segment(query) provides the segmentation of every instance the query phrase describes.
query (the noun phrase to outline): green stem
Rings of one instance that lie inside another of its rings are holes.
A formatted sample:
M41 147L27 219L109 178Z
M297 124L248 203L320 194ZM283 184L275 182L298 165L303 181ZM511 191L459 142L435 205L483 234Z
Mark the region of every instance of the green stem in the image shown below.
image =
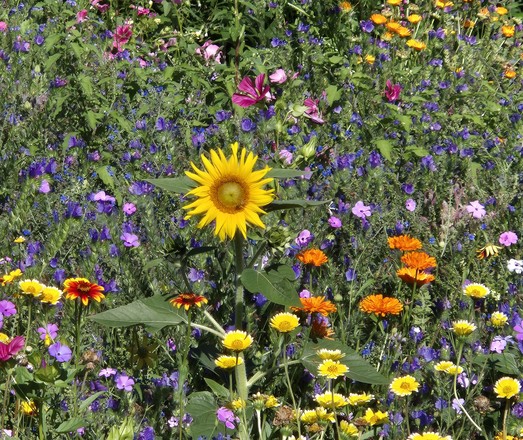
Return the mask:
M502 428L502 438L503 440L507 440L507 418L510 408L510 399L507 398L506 401L503 417Z
M225 335L226 332L224 330L221 326L207 310L204 310L203 312L205 317L213 324L220 334Z
M186 377L188 370L187 362L188 360L188 354L190 345L192 329L191 328L191 312L190 308L187 312L187 326L186 330L185 341L182 351L181 356L181 361L182 363L179 373L178 389L179 393L178 395L179 401L179 419L178 423L179 431L179 439L183 440L183 428L184 406L184 391L183 387Z
M300 416L299 411L294 395L292 385L290 378L288 367L289 362L288 361L286 350L285 337L284 338L284 345L283 350L284 366L285 376L288 388L289 393L290 393L297 424L298 434L298 438L302 438L301 437Z

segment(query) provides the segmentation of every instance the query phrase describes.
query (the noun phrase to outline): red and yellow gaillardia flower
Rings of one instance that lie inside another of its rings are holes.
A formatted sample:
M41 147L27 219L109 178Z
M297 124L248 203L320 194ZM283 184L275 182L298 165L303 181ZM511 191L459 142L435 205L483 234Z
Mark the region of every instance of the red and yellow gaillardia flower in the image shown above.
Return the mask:
M73 300L80 298L83 305L86 306L89 304L89 300L93 300L99 302L106 297L102 292L104 291L104 287L94 283L92 283L88 280L84 278L69 278L64 281L64 288L63 290L66 295L66 299Z
M185 292L180 294L173 298L169 300L170 304L178 308L184 307L186 311L190 308L195 306L200 307L208 302L207 298L201 296L194 293L189 293Z

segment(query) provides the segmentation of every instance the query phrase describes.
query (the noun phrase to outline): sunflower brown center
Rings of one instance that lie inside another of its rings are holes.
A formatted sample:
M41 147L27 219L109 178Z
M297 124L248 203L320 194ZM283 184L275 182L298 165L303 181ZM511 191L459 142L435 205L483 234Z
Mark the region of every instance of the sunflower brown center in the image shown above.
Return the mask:
M218 208L222 211L230 213L234 213L242 210L244 207L248 198L248 188L240 182L234 181L224 181L226 182L219 183L212 192L214 193L214 197L210 196L217 202Z

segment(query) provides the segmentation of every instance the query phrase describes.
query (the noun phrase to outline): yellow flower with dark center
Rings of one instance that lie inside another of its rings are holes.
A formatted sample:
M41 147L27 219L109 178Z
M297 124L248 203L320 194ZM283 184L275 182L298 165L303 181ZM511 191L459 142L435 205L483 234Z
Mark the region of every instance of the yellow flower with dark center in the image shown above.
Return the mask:
M342 394L329 392L324 393L315 395L315 399L320 406L326 408L333 409L343 407L348 405L348 399L344 396Z
M359 435L359 431L357 426L356 425L345 420L340 421L340 428L341 432L347 436L352 437L358 437Z
M318 249L309 249L301 252L297 255L297 259L304 264L311 266L319 267L328 262L328 259L324 252Z
M46 286L39 282L39 281L32 279L34 280L27 280L21 281L19 282L19 286L23 293L29 295L31 295L36 298L39 297L43 290Z
M452 328L451 328L454 333L458 336L463 337L465 337L469 335L474 331L477 329L476 325L468 321L464 320L459 320L455 322L454 321Z
M29 416L33 416L37 415L37 408L35 402L32 400L25 400L20 402L20 409L23 415Z
M149 340L144 336L141 341L138 341L133 345L129 348L131 354L131 358L134 363L138 369L142 369L145 367L153 367L155 364L157 358L156 351L158 349L158 345L154 343L149 343Z
M271 318L270 323L271 327L282 333L290 332L299 326L299 318L295 314L289 313L280 313Z
M408 440L451 440L453 439L449 436L441 436L439 433L435 432L427 432L423 433L415 433L410 435L407 439Z
M348 397L349 404L355 406L360 406L365 405L369 403L373 400L374 400L374 395L366 393L357 394L355 393L351 393Z
M502 377L495 383L494 390L498 398L502 398L509 399L516 396L520 393L521 389L520 382L516 379L509 377Z
M423 42L415 39L411 39L406 42L407 46L417 51L421 51L425 49L426 48L426 44Z
M422 248L422 244L420 240L416 238L411 237L408 235L401 235L388 238L388 242L390 249L397 249L404 252L418 250Z
M239 352L243 351L251 346L253 342L253 337L243 331L238 330L234 330L227 333L226 334L222 342L225 347L235 352Z
M201 170L191 163L194 172L186 172L186 175L199 185L188 192L187 196L196 196L197 200L183 207L188 211L185 219L195 216L203 215L198 224L198 228L202 228L215 221L215 233L223 242L227 237L232 239L238 231L246 238L248 224L262 228L266 228L259 215L266 212L261 208L272 202L274 198L273 190L266 190L262 188L266 185L272 183L274 179L265 177L270 170L267 166L261 170L253 171L258 158L252 152L248 153L243 147L238 160L238 143L232 143L232 154L228 159L221 149L210 151L210 161L204 155L200 156L206 170Z
M477 253L477 258L481 260L487 258L494 257L498 256L499 252L502 248L499 246L492 244L487 244L487 245L480 249L476 251Z
M366 423L371 426L374 426L384 424L389 422L388 412L376 411L375 413L372 409L368 408L365 413L364 417L363 418Z
M52 305L56 305L61 298L63 294L63 292L59 289L55 287L49 286L45 286L40 295L39 300L43 303L47 303Z
M326 377L329 379L335 379L340 376L342 376L349 371L348 367L338 361L334 361L329 359L327 359L320 364L318 368L318 375Z
M223 356L220 356L214 361L216 366L223 369L230 369L242 364L243 364L243 358L235 356L221 355Z
M366 297L360 302L359 306L360 310L364 312L369 314L373 314L379 317L385 317L388 315L397 315L403 310L403 306L401 302L395 298L389 297L385 297L381 294L374 294Z
M200 307L208 302L207 298L193 293L182 293L175 297L169 300L172 305L180 309L183 306L186 311L190 308L195 306Z
M323 349L319 349L321 350L317 350L316 354L323 360L327 360L327 359L335 361L342 359L342 358L346 355L340 351L342 350L336 349L337 350Z
M21 270L17 269L12 271L7 274L3 275L0 279L0 284L3 286L10 284L16 279L22 276L23 274Z
M90 299L99 302L106 297L102 292L104 291L104 287L94 283L89 282L89 280L82 278L69 278L64 281L64 291L66 294L66 299L73 300L80 298L83 305L87 306Z
M497 311L492 313L490 320L491 325L494 327L499 328L503 327L507 324L508 320L508 316L501 312Z
M485 297L490 294L490 289L484 285L479 283L471 283L464 287L463 292L465 295L475 299L480 299Z
M396 378L391 382L390 386L390 390L395 394L399 396L410 396L413 392L417 392L420 386L419 382L412 376L407 375L405 376Z

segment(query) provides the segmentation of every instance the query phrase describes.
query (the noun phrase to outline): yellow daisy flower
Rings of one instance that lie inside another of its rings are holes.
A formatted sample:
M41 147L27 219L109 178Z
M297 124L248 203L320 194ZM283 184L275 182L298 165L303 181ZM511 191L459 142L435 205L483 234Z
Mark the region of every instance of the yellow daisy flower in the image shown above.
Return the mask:
M500 328L506 325L508 321L508 316L501 312L496 311L492 313L490 320L491 325L494 327Z
M280 313L274 316L273 316L270 322L271 327L275 329L279 332L284 333L290 332L299 326L299 318L295 314L289 313Z
M241 357L233 356L221 355L223 356L220 356L214 361L216 366L223 369L230 369L242 364L243 364L243 360Z
M446 369L445 372L446 373L450 375L456 375L461 374L464 370L461 366L455 365L453 364Z
M26 400L20 402L20 409L23 415L30 416L35 416L37 413L37 408L35 402L32 400Z
M372 409L368 408L365 413L364 417L363 418L368 425L372 426L384 424L389 422L388 412L376 411L375 413Z
M439 433L435 432L427 432L423 433L415 433L410 435L407 439L408 440L451 440L453 439L449 436L441 436Z
M19 286L23 293L26 294L32 295L35 297L39 297L43 290L46 286L42 284L38 281L33 279L34 280L27 280L21 281L19 282Z
M27 240L22 236L17 237L14 241L14 243L20 244L25 242Z
M225 347L235 352L239 352L243 351L252 345L254 339L244 331L234 330L227 333L224 338L222 342Z
M335 361L342 359L342 358L346 355L340 351L342 350L335 349L337 350L321 349L317 350L316 354L323 360L327 360L327 359Z
M231 401L231 408L235 411L237 411L246 407L246 401L241 398L234 399L236 400Z
M313 410L308 410L303 412L300 418L301 421L306 424L311 424L328 421L329 422L335 422L334 413L327 411L324 407L319 407Z
M348 399L344 396L342 394L329 392L324 393L315 395L315 399L321 407L332 409L343 407L348 405Z
M463 337L465 337L469 335L474 331L477 329L476 325L468 321L464 320L459 320L455 322L454 321L452 328L451 328L454 333L458 336Z
M59 289L55 287L49 286L44 286L44 287L39 298L39 300L43 303L47 303L52 305L56 305L61 298L63 294L63 292Z
M210 159L200 156L206 170L201 170L191 163L194 172L186 172L186 175L199 185L189 191L186 195L198 197L196 201L184 206L188 212L185 218L189 219L193 216L203 215L198 224L198 228L202 228L215 221L215 234L223 241L226 237L233 238L238 230L246 239L247 223L265 229L264 223L260 220L260 215L266 212L261 208L272 202L274 198L273 190L261 189L266 185L272 183L274 179L265 177L271 168L267 167L257 171L253 170L257 160L252 152L248 154L243 147L238 160L238 143L232 143L232 154L228 159L221 149L210 151Z
M357 394L353 393L350 393L348 397L349 404L355 406L365 405L365 404L369 403L374 399L374 395L366 393Z
M442 361L437 364L434 367L435 370L441 372L446 372L446 370L454 365L453 362L449 361Z
M419 382L412 376L407 375L405 376L396 378L391 382L390 387L391 391L398 396L410 396L413 392L417 392L420 386Z
M0 277L0 284L3 286L10 284L16 279L22 276L23 274L21 270L17 269L10 272Z
M490 291L490 289L484 285L479 283L471 283L466 286L463 290L463 292L465 295L475 299L480 299L485 297L489 295Z
M494 390L498 398L502 398L509 399L519 394L521 390L520 382L516 379L509 377L502 377L495 383Z
M342 420L340 423L340 428L341 432L347 436L352 437L358 437L359 433L357 426L352 423L347 422L346 420Z
M334 361L330 359L326 359L319 365L318 370L318 375L326 377L329 379L334 379L345 374L349 370L347 366L343 364L338 361Z

